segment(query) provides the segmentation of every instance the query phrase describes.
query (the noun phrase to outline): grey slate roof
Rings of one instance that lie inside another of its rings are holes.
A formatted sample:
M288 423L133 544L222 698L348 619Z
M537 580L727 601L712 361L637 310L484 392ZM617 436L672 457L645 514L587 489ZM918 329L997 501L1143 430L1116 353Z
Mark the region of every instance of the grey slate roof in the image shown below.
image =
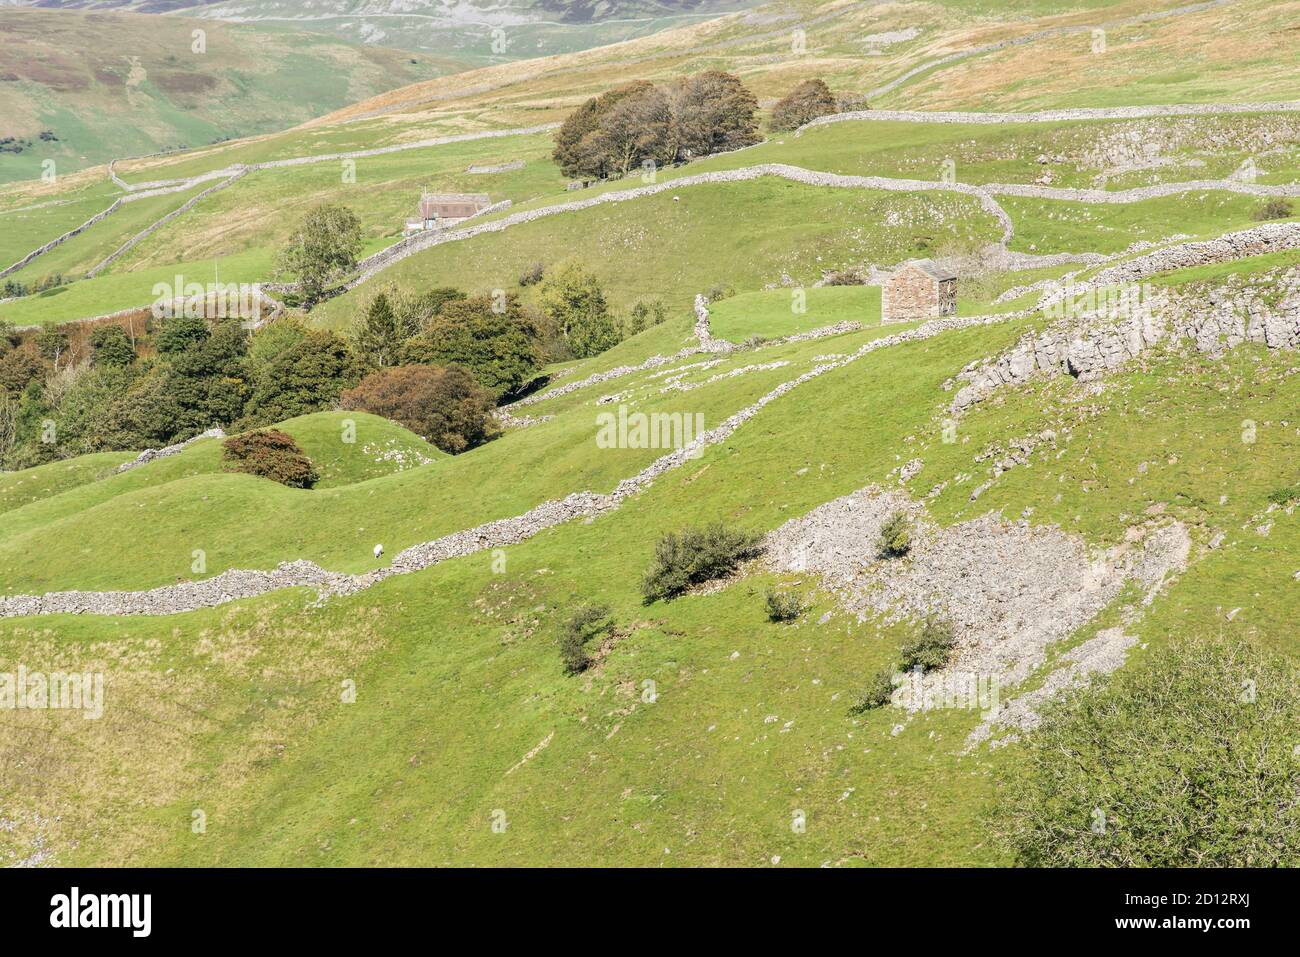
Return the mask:
M904 264L919 268L933 278L940 281L953 280L957 278L956 273L951 270L938 265L933 260L927 259L920 259L911 261Z

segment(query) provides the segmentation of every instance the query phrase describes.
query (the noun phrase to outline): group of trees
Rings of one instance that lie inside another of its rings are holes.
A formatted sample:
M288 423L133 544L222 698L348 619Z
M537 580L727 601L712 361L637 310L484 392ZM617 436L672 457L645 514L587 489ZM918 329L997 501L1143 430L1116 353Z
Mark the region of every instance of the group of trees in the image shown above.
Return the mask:
M815 78L801 82L773 107L770 118L770 126L773 131L794 130L819 117L840 112L851 104L840 102L822 79Z
M595 355L667 317L662 302L638 302L624 319L615 315L596 277L578 263L570 263L547 275L543 265L532 266L520 279L520 286L538 285L536 306L526 304L519 294L502 290L471 296L455 288L441 287L417 294L393 289L377 292L364 307L351 340L355 354L373 371L356 387L341 394L342 407L367 411L398 421L446 451L458 453L490 439L497 431L491 414L497 403L526 384L545 363Z
M621 177L649 162L662 166L758 143L757 99L734 74L706 70L662 85L639 80L588 100L566 119L556 134L553 158L566 176L587 179ZM773 131L794 129L816 118L861 105L853 101L839 99L820 78L801 82L773 107L770 124Z
M566 119L556 135L554 159L568 177L601 178L624 175L649 160L661 166L759 142L756 114L758 102L736 75L719 71L706 71L660 85L640 80L590 99Z
M6 279L0 287L0 299L17 298L42 292L63 285L69 281L60 273L54 273L37 279L29 284L12 278Z
M458 453L488 440L497 432L492 413L499 401L522 388L546 363L595 354L666 317L662 302L639 302L626 317L614 314L596 277L579 264L569 264L538 280L537 305L527 305L516 292L473 295L445 286L421 292L386 289L370 298L347 337L285 317L250 333L238 320L181 316L153 321L142 335L112 323L79 330L56 326L25 336L0 323L0 468L21 468L89 452L161 447L219 425L230 432L259 428L303 414L339 406L373 412L398 421L446 451Z
M141 449L169 444L218 425L230 429L250 428L333 406L343 389L356 385L367 371L344 338L324 330L313 330L293 320L282 320L252 334L237 320L180 316L162 320L137 342L119 325L97 326L86 338L89 349L70 349L68 332L56 327L28 339L0 329L0 467L21 468L88 452Z

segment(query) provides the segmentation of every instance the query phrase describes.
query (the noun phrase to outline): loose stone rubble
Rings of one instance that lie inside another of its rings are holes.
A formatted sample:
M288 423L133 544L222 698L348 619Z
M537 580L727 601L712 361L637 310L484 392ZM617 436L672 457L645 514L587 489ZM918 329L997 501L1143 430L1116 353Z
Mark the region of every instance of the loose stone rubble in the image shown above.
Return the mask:
M922 507L901 492L872 486L823 505L781 526L768 536L765 560L778 570L815 574L852 614L892 621L937 615L954 626L959 645L949 666L923 679L936 685L960 675L978 675L1012 690L1046 662L1050 646L1075 634L1118 597L1126 581L1138 581L1148 600L1187 562L1191 542L1185 527L1173 522L1136 541L1102 551L1054 527L1034 527L1023 521L1011 523L991 513L945 529L926 522ZM1070 656L1066 674L1049 676L1045 692L1018 705L1005 720L1027 727L1038 704L1081 676L1118 667L1128 646L1109 637L1104 644L1082 645ZM881 558L877 546L884 523L898 510L913 518L913 546L904 558ZM987 738L994 715L971 736L972 745Z

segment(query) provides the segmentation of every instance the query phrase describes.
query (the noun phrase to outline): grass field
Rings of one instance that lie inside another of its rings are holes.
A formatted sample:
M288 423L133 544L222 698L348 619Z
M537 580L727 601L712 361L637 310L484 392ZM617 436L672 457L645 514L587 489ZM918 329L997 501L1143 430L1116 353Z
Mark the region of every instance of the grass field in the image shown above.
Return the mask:
M1145 528L1180 520L1190 535L1189 565L1144 605L1134 585L1049 651L1049 662L1106 627L1137 637L1127 669L1195 634L1240 635L1293 658L1300 521L1269 494L1299 483L1294 351L1243 344L1214 357L1169 342L1097 381L1045 376L998 392L951 421L957 374L1000 354L1049 319L1019 314L871 352L782 393L731 434L611 510L324 601L303 587L174 616L0 618L0 658L36 670L94 670L107 675L104 718L26 710L0 713L0 860L79 865L280 865L989 866L1009 863L986 818L1024 758L1021 747L963 749L978 711L849 711L869 680L919 634L920 621L854 615L811 574L777 574L761 563L672 601L644 602L641 583L662 535L714 521L761 534L870 484L902 491L940 528L988 515L1067 533L1089 549L1134 549ZM311 491L226 471L215 439L117 475L135 451L92 454L0 476L0 595L150 588L303 558L346 574L382 568L404 549L584 491L609 492L666 450L601 447L595 435L602 410L697 415L712 429L801 375L910 325L881 325L879 287L815 285L827 272L972 251L1000 237L998 221L963 194L816 188L773 178L687 187L537 220L419 252L308 315L310 322L346 332L373 293L390 286L538 294L518 278L534 264L584 263L620 314L640 300L663 300L668 319L592 358L549 367L557 386L694 347L694 295L729 286L709 307L713 335L748 346L723 354L692 354L516 409L537 419L463 455L447 456L393 422L332 410L283 423L321 471ZM603 51L489 68L392 92L291 131L123 166L132 182L249 162L545 122L619 81L733 67L764 100L815 74L842 91L870 89L936 57L1063 24L1086 25L1174 7L1186 0L1032 0L1010 13L994 0L834 7L795 0L788 10L809 20L807 55L791 55L790 21L702 23ZM343 201L363 218L366 253L392 243L421 190L486 192L523 210L640 185L639 177L566 193L546 134L459 143L359 160L352 184L334 162L253 172L148 239L105 275L0 306L0 318L19 325L61 322L151 302L156 282L269 279L276 249L307 204ZM848 174L938 179L951 159L959 180L1116 188L1226 175L1258 155L1262 182L1293 182L1300 166L1292 118L1275 116L992 126L845 122L657 173L661 180L772 161ZM974 56L922 73L870 105L952 109L1282 99L1300 95L1285 45L1290 3L1243 2L1108 31L1108 53L1088 53L1088 31ZM1256 224L1257 198L1209 190L1128 205L1003 198L1015 227L1013 251L1118 253L1136 242L1210 236ZM17 256L115 195L97 171L54 185L0 187L0 248ZM133 204L23 272L80 271L186 193ZM1295 251L1159 275L1152 282L1205 296L1231 276L1262 289L1300 262ZM617 627L589 672L566 676L556 639L566 619L583 603L607 604ZM1079 269L1079 265L962 277L959 316L1031 307L1035 293L995 307L998 292ZM776 584L810 605L794 624L770 622L763 597ZM761 342L851 319L863 329L799 344ZM866 53L867 37L916 26L917 35ZM866 541L857 582L885 582ZM516 159L522 170L476 177L466 167ZM1040 443L1011 468L1001 462L1021 438Z

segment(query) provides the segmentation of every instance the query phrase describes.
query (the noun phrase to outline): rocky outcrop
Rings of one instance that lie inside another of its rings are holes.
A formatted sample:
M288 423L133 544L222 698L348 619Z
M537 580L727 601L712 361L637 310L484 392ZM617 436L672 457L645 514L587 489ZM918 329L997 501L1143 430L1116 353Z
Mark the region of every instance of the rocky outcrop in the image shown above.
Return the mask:
M1068 374L1085 381L1116 371L1163 340L1188 342L1200 353L1216 355L1247 341L1274 349L1300 346L1300 271L1292 270L1268 285L1231 282L1213 289L1158 293L1144 302L1139 296L1129 304L1064 317L1041 332L1028 334L1006 353L990 361L969 366L956 377L962 385L950 406L956 415L1003 387L1023 385L1036 376Z
M954 677L965 676L1008 693L1045 665L1052 646L1073 636L1120 596L1126 582L1136 582L1149 597L1186 566L1191 542L1184 527L1174 522L1142 535L1143 539L1102 551L1055 527L1007 521L992 513L945 529L927 522L922 507L902 493L869 487L823 505L770 533L764 559L780 571L814 574L855 616L892 621L938 616L954 628L958 644L952 661L943 670L918 678L921 687L899 706L915 710L923 708L929 692L951 685ZM1130 642L1105 633L1064 655L1064 669L1053 670L1040 690L1015 700L1005 709L992 708L968 742L973 747L995 731L1031 727L1039 706L1066 688L1121 665ZM913 519L913 546L905 558L882 558L877 546L886 520L901 510Z

